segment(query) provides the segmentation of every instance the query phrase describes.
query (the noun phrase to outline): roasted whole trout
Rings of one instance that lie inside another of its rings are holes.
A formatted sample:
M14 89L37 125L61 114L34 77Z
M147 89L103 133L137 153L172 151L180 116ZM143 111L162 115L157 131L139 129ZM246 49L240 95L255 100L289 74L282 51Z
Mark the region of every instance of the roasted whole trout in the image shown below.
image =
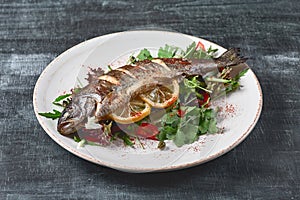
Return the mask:
M233 77L248 66L244 64L246 59L239 56L239 49L230 49L215 59L188 60L179 58L168 58L148 60L137 62L132 65L126 65L106 73L100 69L94 70L90 73L88 78L89 84L76 93L73 93L70 103L66 106L61 116L58 121L57 129L62 135L67 135L75 132L86 123L88 117L95 117L97 121L111 120L110 115L121 105L127 104L133 97L144 93L154 88L158 85L166 84L175 80L181 82L185 77L197 75L204 76L208 73L215 71L221 68L231 67L231 76Z

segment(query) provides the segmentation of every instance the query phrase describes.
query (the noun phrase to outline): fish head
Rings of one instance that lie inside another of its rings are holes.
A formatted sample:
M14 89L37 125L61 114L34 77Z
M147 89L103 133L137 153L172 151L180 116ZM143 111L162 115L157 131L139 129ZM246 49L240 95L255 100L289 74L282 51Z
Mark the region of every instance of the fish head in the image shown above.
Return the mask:
M59 118L57 126L57 130L62 134L64 135L68 135L77 132L77 130L83 127L85 122L89 116L90 116L94 113L96 104L93 98L87 97L84 98L76 99L76 101L71 101L65 108L62 113L60 118Z

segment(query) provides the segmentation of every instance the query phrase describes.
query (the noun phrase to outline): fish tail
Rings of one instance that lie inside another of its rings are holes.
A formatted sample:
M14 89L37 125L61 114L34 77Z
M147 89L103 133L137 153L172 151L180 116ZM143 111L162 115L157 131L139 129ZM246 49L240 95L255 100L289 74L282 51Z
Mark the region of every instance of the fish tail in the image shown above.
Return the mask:
M218 67L225 67L234 66L243 63L248 59L240 55L240 49L238 48L230 48L229 50L225 52L219 57L215 59L215 61L218 65Z

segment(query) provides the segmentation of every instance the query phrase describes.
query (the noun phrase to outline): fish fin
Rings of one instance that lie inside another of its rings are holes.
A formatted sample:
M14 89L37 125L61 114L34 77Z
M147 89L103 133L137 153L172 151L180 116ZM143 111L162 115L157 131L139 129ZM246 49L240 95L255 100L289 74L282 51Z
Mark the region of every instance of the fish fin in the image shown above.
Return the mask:
M95 69L89 68L90 72L88 73L88 77L85 79L90 83L91 83L95 81L97 81L100 76L104 75L105 71L100 68Z
M237 65L243 63L247 60L247 58L240 56L240 49L238 48L230 48L229 50L224 53L219 57L215 59L216 64L217 62L218 67L227 67Z

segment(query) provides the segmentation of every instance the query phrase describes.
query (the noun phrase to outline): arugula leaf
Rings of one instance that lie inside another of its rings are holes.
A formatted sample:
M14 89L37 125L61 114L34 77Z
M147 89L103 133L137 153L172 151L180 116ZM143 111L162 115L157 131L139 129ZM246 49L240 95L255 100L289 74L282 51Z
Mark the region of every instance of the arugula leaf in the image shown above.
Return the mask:
M208 88L218 95L215 95L214 99L216 99L229 93L234 91L240 87L240 83L239 82L240 78L246 74L249 69L250 68L247 68L243 70L233 78L229 78L228 73L229 75L230 70L227 70L226 72L226 67L222 72L215 76L210 77L206 78L207 83L208 82L210 82L213 84L208 83ZM214 83L220 84L223 86L220 88L224 88L225 86L225 93L223 89L220 91L219 92L218 87L215 87L217 85ZM215 89L213 87L214 84Z
M249 69L250 68L245 68L247 69L242 70L238 75L234 77L234 80L238 81L241 77L245 75Z
M188 88L193 89L197 89L197 88L205 91L209 93L212 93L212 91L205 88L206 86L205 82L204 81L202 82L198 80L198 76L195 76L191 79L184 79L184 85Z
M120 133L119 138L123 140L124 144L129 146L133 146L135 144L131 141L130 137L126 134L121 134Z
M111 133L113 134L111 138L111 140L116 140L114 139L119 138L123 140L124 144L132 147L134 144L131 139L130 136L123 132L117 132L115 133Z
M243 70L237 75L234 78L230 79L229 85L228 83L225 87L226 87L225 89L226 93L229 93L239 88L240 86L240 85L239 81L242 76L244 76L249 69L250 68L247 68Z
M63 94L65 95L61 95L56 98L53 102L53 103L57 103L64 99L66 99L66 98L71 96L71 94Z
M62 107L66 107L67 104L69 104L70 100L71 99L67 98L73 94L63 94L65 95L61 95L56 98L52 103L52 104ZM63 99L64 101L61 103L61 102ZM65 99L67 100L64 100Z
M216 49L211 48L213 47L211 46L210 46L206 53L212 56L212 55L218 51L217 47Z
M150 55L152 54L145 48L144 49L140 51L140 52L137 56L137 57L139 61L147 60L151 60L154 58Z
M232 81L227 85L226 85L225 89L226 93L229 93L239 88L240 86L239 82L237 81Z
M38 114L42 116L47 118L51 118L53 120L59 118L61 116L61 112L57 110L53 109L53 110L52 114L51 112L39 113Z

